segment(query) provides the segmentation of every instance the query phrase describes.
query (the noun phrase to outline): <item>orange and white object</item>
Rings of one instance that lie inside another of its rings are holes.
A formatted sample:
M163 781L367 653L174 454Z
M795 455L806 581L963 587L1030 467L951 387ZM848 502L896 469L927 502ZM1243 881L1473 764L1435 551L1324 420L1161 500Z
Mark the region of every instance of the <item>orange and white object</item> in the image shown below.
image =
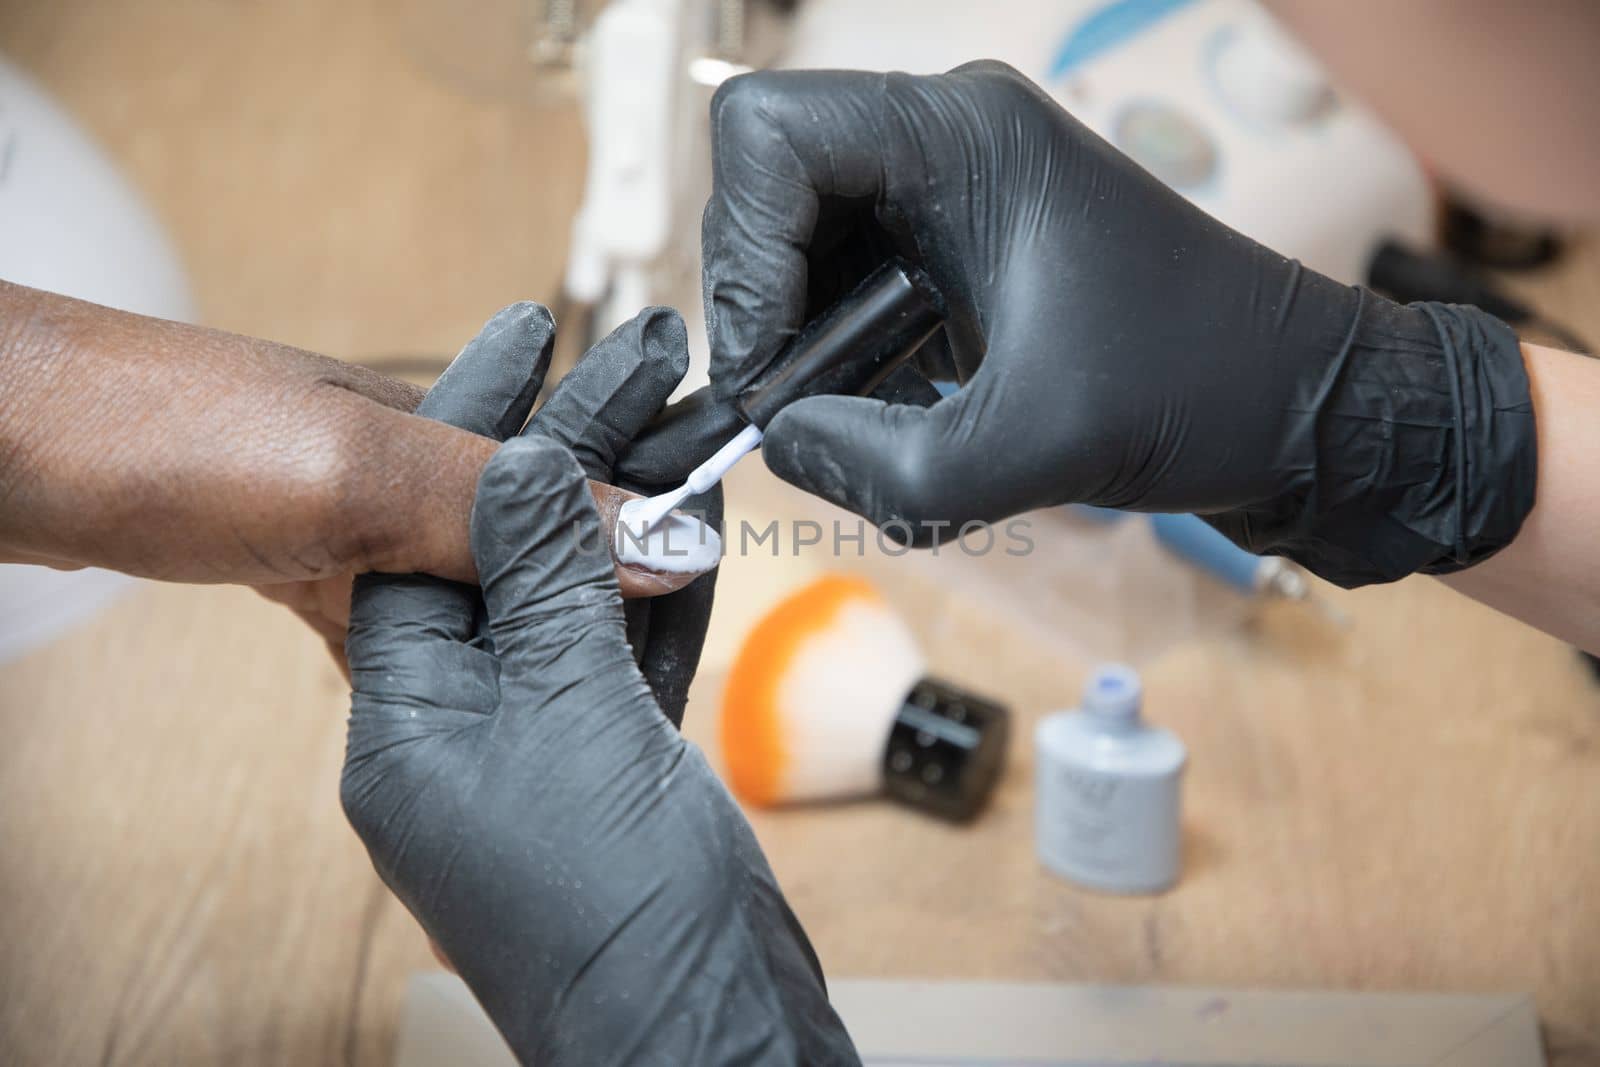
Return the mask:
M746 802L760 806L871 795L886 789L895 798L944 817L959 819L975 814L994 784L1005 749L1008 715L1000 705L925 676L926 662L907 626L873 586L856 576L826 575L783 600L751 630L733 663L724 693L720 740L732 788Z

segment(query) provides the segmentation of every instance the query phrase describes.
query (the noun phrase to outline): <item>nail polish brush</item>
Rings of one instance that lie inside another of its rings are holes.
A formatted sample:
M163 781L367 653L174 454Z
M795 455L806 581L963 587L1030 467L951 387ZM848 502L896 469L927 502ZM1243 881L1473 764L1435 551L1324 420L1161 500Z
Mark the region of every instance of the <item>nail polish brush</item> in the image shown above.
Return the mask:
M763 439L763 430L753 424L746 426L705 461L695 468L679 488L654 496L630 501L620 510L619 523L628 529L625 536L645 537L672 511L690 497L708 491L744 456L758 447Z
M619 536L642 546L651 531L674 509L690 497L712 488L740 459L760 445L765 427L781 408L802 397L826 394L868 395L921 346L942 323L942 302L935 287L922 271L895 258L879 267L853 290L804 327L735 402L748 425L690 473L683 486L660 495L628 502L619 515Z

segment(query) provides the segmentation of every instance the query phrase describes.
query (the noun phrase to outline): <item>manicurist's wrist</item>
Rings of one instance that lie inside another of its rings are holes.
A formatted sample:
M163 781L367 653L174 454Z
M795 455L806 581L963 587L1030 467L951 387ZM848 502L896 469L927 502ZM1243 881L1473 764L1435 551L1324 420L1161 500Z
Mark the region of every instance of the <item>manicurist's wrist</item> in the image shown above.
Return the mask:
M1427 314L1438 330L1447 358L1455 361L1453 377L1457 398L1450 473L1455 483L1453 523L1456 537L1453 553L1417 570L1427 574L1447 574L1475 565L1499 552L1514 540L1535 503L1538 475L1538 436L1525 353L1518 337L1504 321L1471 306L1425 303L1411 306Z
M1308 439L1285 451L1298 459L1291 490L1272 506L1216 519L1218 526L1254 550L1287 556L1331 581L1349 587L1396 580L1412 573L1444 574L1474 565L1511 543L1533 505L1537 466L1537 445L1528 377L1517 337L1503 322L1473 307L1428 303L1402 306L1362 290L1351 290L1345 337L1324 351L1327 367L1303 402L1307 415L1297 430Z

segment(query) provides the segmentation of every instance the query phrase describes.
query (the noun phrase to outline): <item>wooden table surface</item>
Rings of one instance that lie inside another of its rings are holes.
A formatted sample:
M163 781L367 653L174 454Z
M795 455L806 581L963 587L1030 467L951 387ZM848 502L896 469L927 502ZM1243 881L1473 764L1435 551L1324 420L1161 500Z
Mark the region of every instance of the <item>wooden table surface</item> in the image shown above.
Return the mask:
M1322 590L1355 621L1340 635L1293 606L1268 610L1250 626L1183 643L1147 671L1150 707L1190 745L1185 879L1154 900L1086 894L1039 872L1031 848L1030 724L1039 713L1071 703L1085 666L1013 619L908 573L893 586L942 674L1012 702L1020 741L994 808L972 828L949 828L876 803L754 817L756 827L829 972L837 975L1210 984L1294 988L1533 992L1556 1064L1600 1063L1600 692L1571 651L1422 579L1353 594ZM143 585L84 627L0 671L0 1063L387 1065L405 977L433 964L419 931L377 880L337 804L347 693L316 640L285 613L244 590ZM452 352L501 303L554 295L582 170L578 122L569 107L528 108L478 96L417 61L417 35L395 25L424 4L57 0L0 5L0 50L32 72L85 122L152 202L186 256L206 322L352 358L392 352ZM709 740L720 680L741 630L778 594L828 563L806 558L730 560L688 731ZM1592 240L1558 270L1524 283L1558 316L1600 337L1600 254ZM735 514L760 515L766 475L742 470L729 491Z

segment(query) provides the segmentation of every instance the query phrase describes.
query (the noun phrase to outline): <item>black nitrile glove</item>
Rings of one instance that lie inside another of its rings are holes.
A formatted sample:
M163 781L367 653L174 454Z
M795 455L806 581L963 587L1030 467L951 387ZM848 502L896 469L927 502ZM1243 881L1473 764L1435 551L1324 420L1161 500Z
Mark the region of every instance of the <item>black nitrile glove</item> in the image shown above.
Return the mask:
M526 433L543 435L572 450L588 477L648 496L680 486L692 469L738 431L740 423L732 405L714 403L708 391L698 392L663 410L667 398L686 373L688 362L687 334L680 315L669 308L649 308L596 344L562 380L528 425ZM713 572L670 594L624 601L628 635L642 671L660 705L674 725L680 725L689 684L698 663L711 610L717 572ZM718 530L722 521L722 497L719 485L681 506ZM418 410L429 416L436 386Z
M590 478L648 495L675 487L739 427L732 405L716 404L704 390L664 410L662 405L688 369L687 333L679 314L668 308L647 308L595 345L558 385L530 422L527 417L543 384L553 348L555 323L545 307L527 301L501 309L452 363L419 405L416 413L503 441L527 422L524 434L545 436L572 450ZM670 594L624 601L630 640L643 673L667 716L678 725L703 643L716 581L715 571ZM720 485L682 505L712 526L721 527L722 501Z
M542 1064L857 1063L844 1030L828 1004L818 963L738 808L696 748L683 739L651 690L679 704L698 655L710 599L677 601L713 576L653 604L641 667L628 643L624 610L595 509L573 451L592 473L635 470L643 485L681 477L707 447L695 423L723 425L723 415L692 405L635 437L683 372L682 326L673 314L650 310L614 333L570 373L522 436L503 445L483 471L473 510L472 545L483 590L424 576L364 575L356 581L347 647L354 688L341 798L379 873L455 966L523 1062ZM420 412L479 433L503 437L520 426L544 372L550 323L544 309L524 304L498 315L431 390ZM654 454L652 435L681 449L677 457Z
M800 400L768 425L763 455L779 476L901 533L909 523L919 544L953 536L962 524L1070 501L1150 511L1198 511L1249 550L1284 554L1347 586L1469 566L1510 542L1532 504L1535 479L1534 421L1519 345L1507 326L1474 309L1425 303L1404 307L1320 276L1234 232L1194 207L1081 125L1013 69L979 62L941 76L831 72L757 73L725 83L712 104L714 187L702 230L714 391L733 398L808 318L893 253L925 268L948 300L946 330L918 356L929 375L954 374L964 388L928 409L839 396Z

